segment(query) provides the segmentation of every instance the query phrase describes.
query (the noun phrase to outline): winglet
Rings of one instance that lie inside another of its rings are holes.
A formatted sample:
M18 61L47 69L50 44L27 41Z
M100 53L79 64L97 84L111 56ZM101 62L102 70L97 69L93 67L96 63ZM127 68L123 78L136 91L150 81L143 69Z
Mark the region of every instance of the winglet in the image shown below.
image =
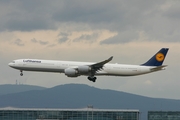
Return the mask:
M142 64L144 66L161 66L162 65L167 53L169 49L170 48L163 48L157 52L153 57L149 59L146 63Z
M113 58L113 56L111 56L108 60L107 58L107 62L111 61Z

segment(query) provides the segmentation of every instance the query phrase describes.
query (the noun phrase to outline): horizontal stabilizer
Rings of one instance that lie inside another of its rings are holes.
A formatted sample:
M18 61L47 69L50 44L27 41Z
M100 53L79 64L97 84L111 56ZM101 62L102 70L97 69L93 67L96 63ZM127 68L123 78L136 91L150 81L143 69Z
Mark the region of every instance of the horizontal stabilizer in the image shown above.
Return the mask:
M166 65L161 65L163 66L159 66L149 69L152 71L156 71L161 70L166 67L168 66Z

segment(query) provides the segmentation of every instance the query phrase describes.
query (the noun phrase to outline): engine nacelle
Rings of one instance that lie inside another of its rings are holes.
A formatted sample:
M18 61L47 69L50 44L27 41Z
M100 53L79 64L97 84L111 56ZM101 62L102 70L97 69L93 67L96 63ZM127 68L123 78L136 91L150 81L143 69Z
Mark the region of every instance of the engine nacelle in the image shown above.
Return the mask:
M91 71L91 67L87 66L78 66L78 70L80 74L86 74Z
M69 77L77 77L78 75L78 71L76 69L70 68L68 68L64 70L65 75L67 75Z

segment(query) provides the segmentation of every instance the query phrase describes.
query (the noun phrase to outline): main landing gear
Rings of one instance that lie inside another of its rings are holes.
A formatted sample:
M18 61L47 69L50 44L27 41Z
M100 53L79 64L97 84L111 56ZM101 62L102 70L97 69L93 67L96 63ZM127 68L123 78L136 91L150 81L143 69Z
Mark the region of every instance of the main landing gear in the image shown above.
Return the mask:
M21 74L20 72L20 76L23 76L23 72L24 71L20 70Z
M88 77L89 80L93 82L95 82L97 78L95 77Z

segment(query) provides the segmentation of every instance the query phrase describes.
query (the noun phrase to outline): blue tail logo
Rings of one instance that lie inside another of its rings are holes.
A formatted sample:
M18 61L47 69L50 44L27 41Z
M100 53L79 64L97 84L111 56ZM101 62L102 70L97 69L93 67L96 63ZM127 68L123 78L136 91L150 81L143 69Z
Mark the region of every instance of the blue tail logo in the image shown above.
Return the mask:
M142 64L144 66L161 66L162 65L167 53L169 49L170 48L163 48L157 52L153 57L149 59L146 63Z

